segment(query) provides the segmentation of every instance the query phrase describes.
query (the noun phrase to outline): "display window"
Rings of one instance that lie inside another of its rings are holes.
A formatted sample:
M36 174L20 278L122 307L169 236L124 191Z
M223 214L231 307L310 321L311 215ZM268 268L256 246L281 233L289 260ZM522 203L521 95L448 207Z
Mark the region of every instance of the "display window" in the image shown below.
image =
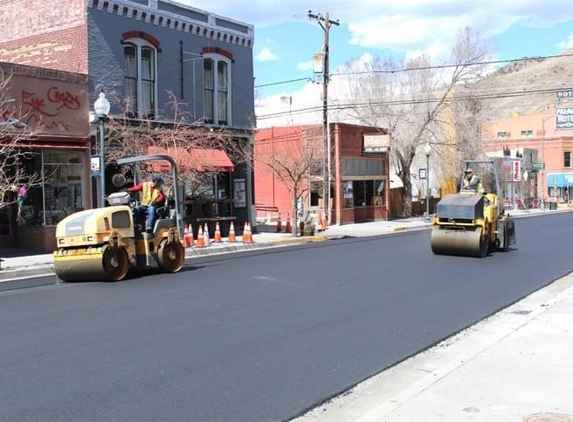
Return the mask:
M385 180L356 180L352 181L347 181L343 182L343 190L344 208L348 208L370 206L385 206L385 193L384 195L385 184Z
M86 161L85 153L81 151L63 150L38 150L24 163L27 174L39 173L44 175L45 181L41 186L19 191L17 218L19 225L30 226L44 225L48 226L55 225L65 217L75 212L83 210L86 206Z

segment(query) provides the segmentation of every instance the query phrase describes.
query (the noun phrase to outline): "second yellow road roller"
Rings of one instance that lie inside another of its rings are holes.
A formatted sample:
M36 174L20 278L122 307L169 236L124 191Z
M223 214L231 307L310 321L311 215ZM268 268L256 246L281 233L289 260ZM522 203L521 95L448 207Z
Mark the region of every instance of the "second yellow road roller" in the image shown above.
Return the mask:
M504 210L503 200L497 195L500 191L498 174L494 161L470 160L464 163L466 182L462 181L459 193L446 196L437 205L437 211L432 221L431 248L435 254L484 257L490 252L497 250L505 252L516 243L515 226L513 218ZM479 175L471 175L474 171Z
M185 250L182 244L182 226L178 184L174 182L174 208L158 210L158 218L150 234L134 223L133 200L128 192L117 192L108 196L107 201L111 206L77 212L67 217L58 224L56 230L57 249L54 253L54 266L56 274L61 280L66 282L90 280L119 281L125 278L130 272L136 270L158 270L169 273L176 273L184 266ZM148 155L117 160L118 165L132 165L134 177L137 183L137 164L158 160L168 161L171 165L173 180L178 181L178 171L175 161L168 155Z

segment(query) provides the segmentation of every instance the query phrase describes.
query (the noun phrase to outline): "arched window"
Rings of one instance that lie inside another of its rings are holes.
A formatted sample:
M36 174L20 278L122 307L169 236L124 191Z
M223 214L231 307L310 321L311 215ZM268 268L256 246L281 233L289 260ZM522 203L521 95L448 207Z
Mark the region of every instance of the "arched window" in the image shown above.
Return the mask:
M222 125L231 125L231 65L231 59L223 55L215 53L204 53L204 73L203 77L204 93L204 117L206 123Z
M228 78L229 74L228 69L228 63L225 61L218 61L217 66L217 99L218 123L221 125L227 125L228 117Z
M156 48L142 39L131 39L124 42L125 72L125 92L126 110L129 117L138 118L153 118L156 114Z
M214 78L214 60L207 58L204 61L204 117L206 123L214 123L214 89L215 85Z

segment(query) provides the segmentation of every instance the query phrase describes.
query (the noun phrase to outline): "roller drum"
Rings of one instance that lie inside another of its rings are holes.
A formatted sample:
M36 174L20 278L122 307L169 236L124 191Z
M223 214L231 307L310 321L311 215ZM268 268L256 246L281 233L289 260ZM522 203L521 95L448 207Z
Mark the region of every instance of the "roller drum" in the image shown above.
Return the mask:
M87 252L82 254L70 254L62 251L54 255L54 268L57 276L63 281L69 282L80 281L121 281L128 273L130 264L126 251L122 247L117 248L108 245L96 252L85 251Z
M482 227L473 227L455 228L437 225L433 227L431 235L431 246L432 250L435 254L452 255L480 257L484 257L487 253L489 245L488 240L482 234L483 230Z

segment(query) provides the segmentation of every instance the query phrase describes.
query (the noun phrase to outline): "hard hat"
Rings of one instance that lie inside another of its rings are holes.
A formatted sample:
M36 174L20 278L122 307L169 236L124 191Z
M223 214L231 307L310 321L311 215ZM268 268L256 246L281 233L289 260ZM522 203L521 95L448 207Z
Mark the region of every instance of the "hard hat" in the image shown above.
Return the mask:
M162 183L163 185L164 181L163 178L159 175L153 175L152 177L152 181L155 182Z
M473 173L473 170L471 168L467 168L465 171L465 173Z

